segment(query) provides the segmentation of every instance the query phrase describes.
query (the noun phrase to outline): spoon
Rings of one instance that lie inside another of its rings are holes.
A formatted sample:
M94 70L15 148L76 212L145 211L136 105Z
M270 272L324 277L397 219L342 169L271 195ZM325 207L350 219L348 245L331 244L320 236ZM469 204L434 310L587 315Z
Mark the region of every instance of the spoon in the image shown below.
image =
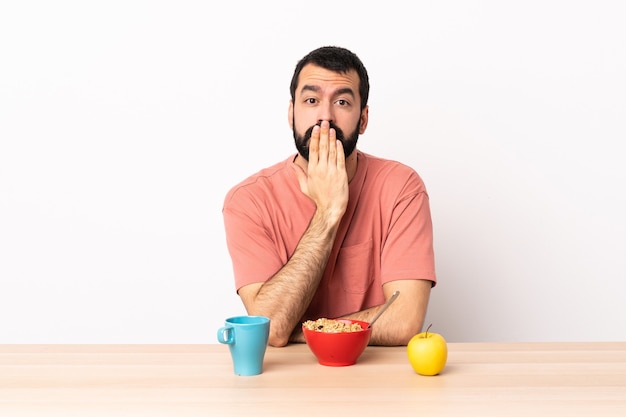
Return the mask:
M391 304L398 296L399 295L399 291L395 291L379 311L374 317L367 327L367 329L371 328L374 323L381 315Z

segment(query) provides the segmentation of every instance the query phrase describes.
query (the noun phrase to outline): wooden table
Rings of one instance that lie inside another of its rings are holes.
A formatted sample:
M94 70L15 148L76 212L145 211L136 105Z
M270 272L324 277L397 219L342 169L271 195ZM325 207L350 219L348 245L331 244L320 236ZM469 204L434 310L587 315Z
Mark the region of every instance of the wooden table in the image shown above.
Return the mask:
M338 416L533 416L626 416L626 343L450 343L448 364L443 373L434 377L421 376L414 373L407 360L405 348L368 347L356 365L336 368L320 366L305 345L293 345L283 348L269 348L266 355L264 374L245 378L234 375L228 347L218 345L0 345L0 417L42 416L85 417L100 416L317 416L333 417Z

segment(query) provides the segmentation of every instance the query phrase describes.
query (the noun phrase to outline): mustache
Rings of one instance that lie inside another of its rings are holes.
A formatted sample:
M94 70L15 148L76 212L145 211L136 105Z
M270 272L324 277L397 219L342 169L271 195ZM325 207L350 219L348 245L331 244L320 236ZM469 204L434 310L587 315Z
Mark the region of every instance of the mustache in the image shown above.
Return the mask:
M338 139L343 142L345 138L345 135L343 134L343 130L338 126L332 122L329 122L330 126L331 129L335 129L335 131L337 138ZM313 135L313 128L316 126L321 126L323 122L317 122L317 123L307 129L304 133L304 139L308 142L311 138L312 133Z
M356 149L356 145L358 138L358 134L360 127L360 120L352 134L351 132L349 137L346 137L344 131L335 124L329 121L330 128L334 129L336 133L336 138L343 146L344 152L347 157ZM310 141L314 127L322 125L320 120L318 123L310 126L302 136L298 135L294 127L293 134L297 150L302 155L305 160L309 161L309 149Z
M336 138L342 142L344 142L345 138L344 132L343 132L341 128L340 128L332 122L329 122L330 128L334 129L336 133ZM313 125L307 129L303 137L307 144L306 146L308 147L308 143L310 139L312 134L312 130L313 130L315 126L321 126L321 121Z

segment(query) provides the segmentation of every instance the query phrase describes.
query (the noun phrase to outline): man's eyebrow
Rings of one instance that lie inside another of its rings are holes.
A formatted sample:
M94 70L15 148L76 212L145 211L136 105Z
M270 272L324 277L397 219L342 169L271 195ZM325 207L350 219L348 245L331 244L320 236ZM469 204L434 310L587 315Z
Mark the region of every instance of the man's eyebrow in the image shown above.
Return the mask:
M337 90L334 93L335 96L346 94L351 95L354 99L355 95L353 89L349 87L345 87ZM304 91L320 92L321 90L320 86L306 84L300 89L301 93L306 92Z
M307 91L319 92L321 90L319 86L318 86L306 84L300 89L301 93Z
M347 87L339 89L335 93L335 95L342 95L347 94L353 97L354 99L355 95L354 92L352 89L352 88Z

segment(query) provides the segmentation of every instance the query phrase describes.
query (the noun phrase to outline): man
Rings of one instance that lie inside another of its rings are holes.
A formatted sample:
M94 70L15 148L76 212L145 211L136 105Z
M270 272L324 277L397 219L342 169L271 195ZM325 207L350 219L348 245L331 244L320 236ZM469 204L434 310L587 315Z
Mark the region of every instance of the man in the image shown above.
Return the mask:
M344 48L323 47L310 52L297 64L292 80L288 115L298 153L291 157L248 178L230 190L225 199L223 210L227 244L232 259L237 290L249 315L266 315L271 319L269 344L282 347L289 342L302 342L301 323L309 319L342 317L369 321L396 290L400 291L399 297L379 319L373 329L370 345L405 345L422 327L431 289L436 281L432 240L432 227L428 196L423 182L414 170L397 162L380 159L356 150L357 138L367 129L369 84L367 71L358 57Z

